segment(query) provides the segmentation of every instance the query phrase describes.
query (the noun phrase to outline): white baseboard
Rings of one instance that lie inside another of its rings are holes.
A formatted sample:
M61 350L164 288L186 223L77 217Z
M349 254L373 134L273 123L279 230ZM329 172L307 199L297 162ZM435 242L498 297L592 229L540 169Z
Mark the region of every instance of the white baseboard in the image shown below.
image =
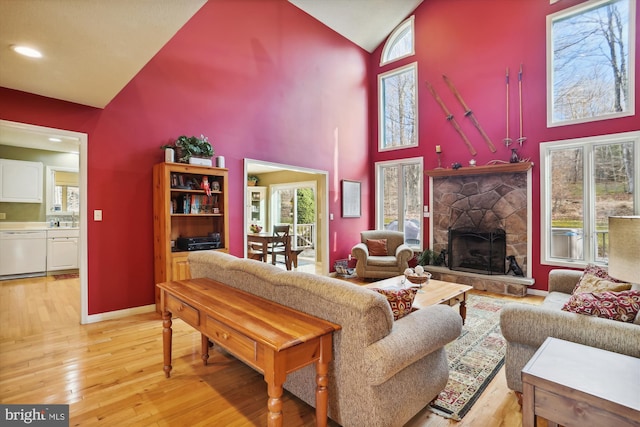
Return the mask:
M542 296L545 297L548 295L548 291L546 291L535 289L528 288L527 290L527 294L532 295Z
M86 324L98 322L108 320L118 319L133 315L147 313L156 311L156 307L155 303L150 305L119 310L91 315L88 316Z

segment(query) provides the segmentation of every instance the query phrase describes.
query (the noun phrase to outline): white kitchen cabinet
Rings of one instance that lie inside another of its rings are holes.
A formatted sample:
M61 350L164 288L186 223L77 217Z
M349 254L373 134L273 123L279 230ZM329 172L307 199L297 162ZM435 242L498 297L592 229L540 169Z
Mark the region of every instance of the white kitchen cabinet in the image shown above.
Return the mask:
M248 212L247 215L248 225L250 226L253 224L258 225L264 228L266 227L266 187L252 187L250 185L247 189L248 200L247 201L247 208Z
M40 162L34 162L4 159L0 159L0 202L39 203L43 203L43 164Z
M75 229L56 229L47 231L47 271L52 271L74 269L78 269L78 258L79 252L78 248L79 236L79 230Z

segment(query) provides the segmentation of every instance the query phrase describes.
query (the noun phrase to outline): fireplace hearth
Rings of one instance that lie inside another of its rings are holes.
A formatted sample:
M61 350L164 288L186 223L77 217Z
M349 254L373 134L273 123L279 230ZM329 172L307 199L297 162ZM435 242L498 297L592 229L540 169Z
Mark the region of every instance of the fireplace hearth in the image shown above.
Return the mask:
M506 246L506 232L502 229L497 229L485 232L472 229L453 229L449 228L448 249L449 268L453 270L491 275L505 275Z

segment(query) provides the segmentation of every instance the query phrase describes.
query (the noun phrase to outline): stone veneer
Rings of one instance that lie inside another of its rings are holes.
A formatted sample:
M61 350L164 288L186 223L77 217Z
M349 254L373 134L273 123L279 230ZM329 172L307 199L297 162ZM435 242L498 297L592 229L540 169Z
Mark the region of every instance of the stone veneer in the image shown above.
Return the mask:
M470 168L466 168L466 174L460 174L444 176L433 176L433 201L432 210L433 232L433 250L437 253L448 248L448 229L469 228L483 233L500 228L506 231L506 254L514 256L527 277L528 262L527 257L527 229L528 223L527 172L500 172L500 167L496 167L495 173L487 173L485 168L482 174L477 174ZM521 296L526 295L526 286L533 284L534 280L509 276L471 274L451 270L429 269L436 279L448 280L472 285L478 289Z

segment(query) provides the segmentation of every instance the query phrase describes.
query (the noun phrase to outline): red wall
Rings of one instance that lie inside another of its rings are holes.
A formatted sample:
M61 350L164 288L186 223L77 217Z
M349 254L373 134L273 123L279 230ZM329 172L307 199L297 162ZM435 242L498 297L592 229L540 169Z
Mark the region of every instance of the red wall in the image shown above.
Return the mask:
M207 3L139 73L104 110L95 109L0 88L0 115L2 119L85 132L89 135L88 150L88 191L89 315L148 304L154 301L152 218L152 165L163 160L162 145L182 134L208 135L217 154L225 156L229 172L231 253L243 256L243 161L245 157L329 171L330 182L329 207L335 218L330 224L330 260L345 257L369 220L367 214L359 219L340 219L339 185L341 178L367 181L368 108L367 67L369 55L284 0L250 1L219 0ZM94 209L103 209L103 222L91 221Z
M219 0L207 3L147 65L104 110L86 107L0 88L0 118L88 133L88 205L90 218L94 209L103 209L104 221L88 223L89 281L89 315L153 303L151 168L163 159L159 146L182 134L209 135L217 154L224 155L230 172L230 209L238 214L231 216L231 253L243 254L243 163L244 157L330 171L329 209L336 219L330 222L330 261L347 256L360 231L374 225L373 162L403 157L424 156L425 168L435 167L434 145L442 145L444 165L456 161L466 164L470 156L422 83L419 90L420 147L389 153L377 153L377 74L391 67L379 68L380 48L371 56L284 0ZM505 126L504 70L510 67L513 83L520 63L524 64L523 91L526 141L520 154L538 164L538 144L544 141L639 129L637 117L546 129L545 15L580 1L566 0L550 6L546 0L427 0L415 11L417 55L400 63L418 62L419 82L430 81L456 115L477 150L478 165L495 158L507 160L510 152L501 145ZM363 217L357 219L341 219L339 186L341 179L362 180ZM500 151L495 154L490 153L441 80L444 73L452 79ZM545 289L549 267L539 263L539 168L533 167L533 209L534 241L532 266L537 289ZM517 137L517 92L513 84L511 95L511 136Z
M416 55L383 67L379 67L381 47L371 56L370 77L370 100L371 163L403 157L424 156L424 169L436 168L435 145L441 145L443 167L457 161L465 166L472 157L459 136L445 118L444 114L423 83L429 81L453 114L478 153L476 157L478 165L483 165L493 159L508 160L511 152L503 143L506 131L506 104L505 69L510 68L510 137L515 140L519 137L517 75L519 67L523 63L523 134L527 139L518 155L535 163L533 170L533 258L530 262L536 283L534 288L547 290L547 274L552 267L540 263L540 187L539 146L541 142L636 130L640 128L639 116L550 128L546 128L546 15L582 2L578 0L565 0L551 6L547 0L427 0L415 10L415 33ZM419 100L419 147L384 153L377 153L377 75L390 69L413 62L418 62ZM497 153L491 152L442 79L443 73L451 79L496 147ZM425 204L429 200L428 179L425 178ZM425 241L429 241L428 230L429 223L424 221ZM640 99L640 84L636 83L636 99ZM640 61L636 60L636 76L640 75ZM640 22L640 8L638 8L636 22ZM637 31L636 46L640 44ZM369 175L373 179L373 168Z

